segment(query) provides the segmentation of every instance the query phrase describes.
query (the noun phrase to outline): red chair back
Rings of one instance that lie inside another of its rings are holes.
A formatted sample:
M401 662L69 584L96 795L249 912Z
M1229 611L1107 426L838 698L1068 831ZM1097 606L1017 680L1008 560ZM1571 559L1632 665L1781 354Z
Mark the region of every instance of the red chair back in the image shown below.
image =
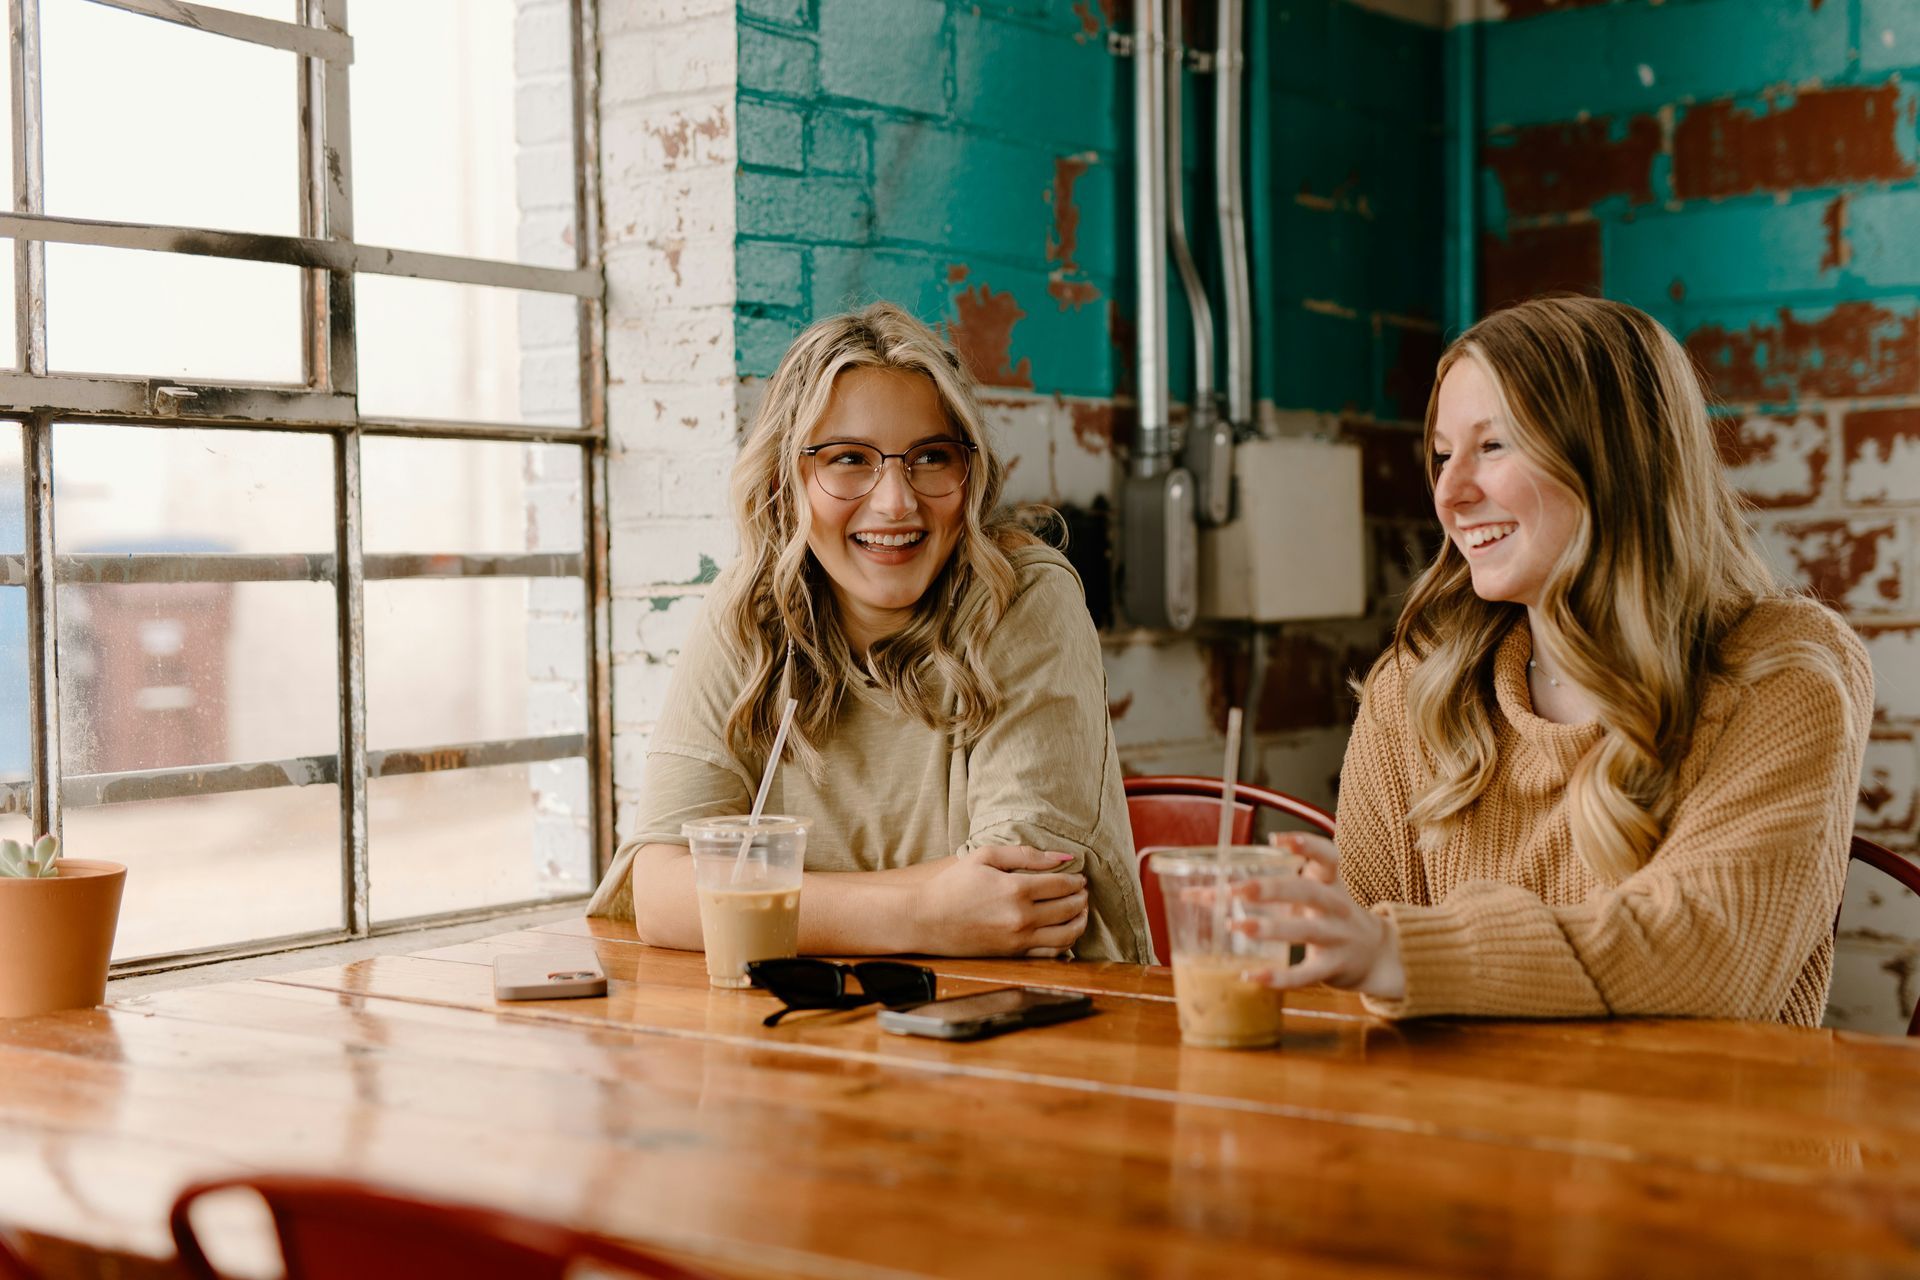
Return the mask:
M1222 790L1220 779L1188 775L1162 775L1130 778L1124 780L1130 822L1140 874L1143 903L1155 951L1162 963L1170 962L1164 897L1158 875L1153 872L1150 859L1157 850L1171 846L1214 844L1217 836ZM1236 786L1231 836L1234 843L1245 843L1252 837L1256 807L1287 814L1331 837L1335 828L1333 816L1314 804L1270 789L1242 783Z
M39 1280L39 1273L26 1262L10 1245L5 1235L0 1235L0 1280Z
M433 1203L348 1180L266 1175L201 1182L183 1190L173 1206L170 1223L184 1269L198 1280L220 1280L195 1235L189 1211L198 1198L235 1187L254 1191L266 1202L277 1231L288 1280L391 1280L453 1274L468 1280L561 1280L576 1262L590 1261L619 1272L662 1280L699 1280L697 1274L654 1255L564 1227L484 1208Z
M1857 834L1852 840L1850 850L1851 860L1864 863L1889 876L1909 891L1920 894L1920 866L1911 860ZM1920 1002L1917 1002L1909 1021L1907 1032L1908 1037L1920 1037ZM1839 930L1839 915L1837 910L1835 920L1835 931Z

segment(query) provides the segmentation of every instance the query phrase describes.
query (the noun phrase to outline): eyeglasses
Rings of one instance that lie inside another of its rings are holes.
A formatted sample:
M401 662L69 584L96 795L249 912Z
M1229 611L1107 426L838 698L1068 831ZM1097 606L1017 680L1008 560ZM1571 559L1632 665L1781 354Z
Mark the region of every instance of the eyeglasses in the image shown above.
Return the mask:
M767 990L788 1006L763 1019L763 1026L774 1027L786 1014L799 1010L833 1009L846 1010L877 1002L891 1008L928 1002L936 998L935 972L922 966L892 961L869 961L847 965L816 958L790 958L752 961L746 966L752 985ZM848 974L860 982L860 993L848 993L845 986Z
M961 440L943 439L923 442L903 453L885 453L868 445L846 442L832 442L804 447L800 455L813 461L812 473L822 489L832 497L848 500L864 497L876 487L888 459L899 459L911 487L923 497L944 497L958 490L968 479L972 457L979 446Z

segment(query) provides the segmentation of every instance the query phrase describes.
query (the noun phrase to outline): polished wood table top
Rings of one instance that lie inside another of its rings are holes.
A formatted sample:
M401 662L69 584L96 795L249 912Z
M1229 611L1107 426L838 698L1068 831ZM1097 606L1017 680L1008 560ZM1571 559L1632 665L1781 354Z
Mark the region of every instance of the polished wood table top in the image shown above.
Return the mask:
M81 1248L113 1254L121 1274L164 1273L167 1205L187 1180L251 1169L341 1174L530 1213L658 1248L723 1275L954 1275L1627 1276L1920 1275L1920 1042L1737 1022L1377 1022L1341 992L1291 996L1284 1043L1255 1053L1181 1047L1168 969L1034 961L937 961L942 996L1017 982L1093 992L1098 1017L967 1044L883 1034L869 1010L794 1016L773 1030L760 1027L772 997L710 988L701 956L639 945L629 926L582 919L422 953L138 997L98 1009L0 1023L0 1215L53 1270L87 1274ZM606 999L496 1004L489 964L502 951L592 947L611 978Z

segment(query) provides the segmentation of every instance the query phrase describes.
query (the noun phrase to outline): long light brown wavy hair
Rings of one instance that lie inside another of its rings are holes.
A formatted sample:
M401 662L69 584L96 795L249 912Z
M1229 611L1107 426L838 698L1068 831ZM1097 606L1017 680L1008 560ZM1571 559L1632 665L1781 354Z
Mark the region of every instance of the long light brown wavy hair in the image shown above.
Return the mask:
M1006 469L984 432L972 381L954 350L927 326L894 304L876 303L859 311L816 321L793 343L777 367L732 474L731 498L740 539L740 556L719 576L713 601L718 633L744 663L745 681L727 716L726 738L745 758L765 760L786 696L799 702L785 753L819 776L822 746L856 673L873 678L911 715L968 743L993 721L1001 696L984 660L988 638L1013 598L1018 580L1009 552L1041 541L1025 527L1026 514L999 510ZM807 547L812 515L800 453L824 414L837 376L852 368L896 369L924 376L934 384L954 436L977 446L967 483L960 538L903 630L872 645L863 660L853 654L827 574Z
M1676 783L1709 677L1765 674L1755 664L1727 672L1720 643L1758 599L1785 594L1759 553L1741 506L1720 465L1700 379L1686 351L1650 315L1621 303L1584 297L1551 297L1516 305L1479 321L1449 347L1440 362L1424 420L1430 485L1439 475L1433 440L1441 380L1461 360L1477 360L1500 393L1510 446L1578 499L1577 529L1551 570L1537 606L1534 645L1596 702L1604 736L1573 769L1566 789L1574 848L1603 882L1614 884L1644 865L1662 838L1675 800ZM1492 672L1496 650L1511 629L1528 621L1525 606L1478 598L1463 555L1449 538L1409 591L1387 660L1406 671L1406 709L1428 771L1407 815L1423 847L1437 851L1493 777L1496 766ZM1840 672L1831 654L1774 655L1773 664L1807 659Z

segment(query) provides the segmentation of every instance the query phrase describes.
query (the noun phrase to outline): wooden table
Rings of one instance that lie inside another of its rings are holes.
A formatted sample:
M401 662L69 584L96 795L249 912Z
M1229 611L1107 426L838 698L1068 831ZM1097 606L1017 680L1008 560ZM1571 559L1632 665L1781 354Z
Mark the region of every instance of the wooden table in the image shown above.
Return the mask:
M1167 969L1019 961L939 961L942 995L1016 982L1094 992L1098 1017L968 1045L884 1035L868 1010L799 1016L765 1031L770 996L710 989L700 956L643 947L624 925L571 921L434 951L129 999L105 1009L0 1023L0 1213L56 1271L96 1274L77 1248L114 1254L121 1274L160 1273L171 1195L188 1179L244 1169L342 1173L534 1213L661 1248L726 1275L1484 1275L1920 1275L1920 1042L1732 1022L1380 1023L1338 992L1293 998L1281 1047L1249 1053L1181 1048ZM612 979L607 999L495 1005L488 964L504 950L591 945Z

